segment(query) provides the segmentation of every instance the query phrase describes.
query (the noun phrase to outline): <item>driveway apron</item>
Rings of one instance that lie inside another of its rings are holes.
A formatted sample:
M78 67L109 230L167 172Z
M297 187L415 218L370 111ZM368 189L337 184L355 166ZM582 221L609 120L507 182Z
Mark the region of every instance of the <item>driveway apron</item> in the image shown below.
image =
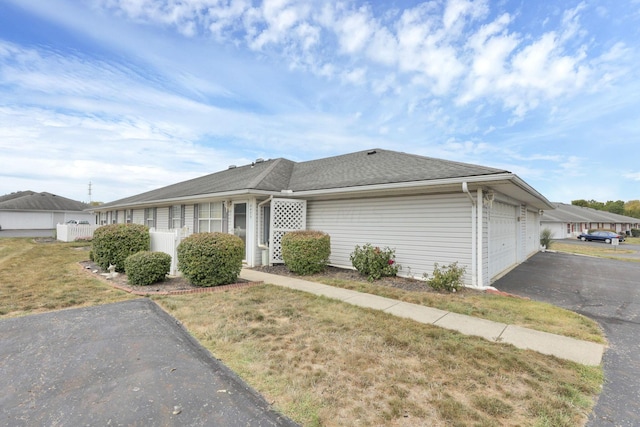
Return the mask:
M72 309L17 318L0 320L0 425L21 426L46 425L52 426L109 425L144 426L296 426L293 422L271 410L267 402L207 351L173 318L147 298L87 308Z
M619 427L640 425L640 314L640 263L619 261L557 253L546 252L537 254L493 284L497 289L553 304L579 313L598 321L605 332L610 346L604 356L605 383L603 391L588 422L587 427L614 426Z

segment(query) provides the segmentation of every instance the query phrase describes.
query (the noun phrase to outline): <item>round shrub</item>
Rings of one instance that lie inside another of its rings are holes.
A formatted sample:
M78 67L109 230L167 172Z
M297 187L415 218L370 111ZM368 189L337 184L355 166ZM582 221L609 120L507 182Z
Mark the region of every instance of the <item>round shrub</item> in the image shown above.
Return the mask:
M124 263L128 281L131 285L142 286L149 285L164 280L169 272L171 264L171 256L162 252L141 251L126 258Z
M125 271L124 261L128 256L141 251L148 251L150 248L150 240L149 229L145 225L135 224L110 224L98 228L94 233L92 244L93 259L102 269L106 270L112 264L116 266L116 271L123 272Z
M385 277L395 276L401 267L395 262L395 251L387 247L383 249L379 247L374 247L368 243L361 247L357 245L351 254L350 259L354 268L362 275L367 276L368 281L373 281Z
M328 264L331 251L329 235L319 231L302 230L285 233L281 240L282 256L285 264L291 272L301 275L308 275L324 271Z
M178 262L178 268L189 282L197 286L214 286L235 283L240 273L245 250L244 242L239 237L226 233L214 232L212 233L199 233L193 234L183 240L179 245L177 250Z

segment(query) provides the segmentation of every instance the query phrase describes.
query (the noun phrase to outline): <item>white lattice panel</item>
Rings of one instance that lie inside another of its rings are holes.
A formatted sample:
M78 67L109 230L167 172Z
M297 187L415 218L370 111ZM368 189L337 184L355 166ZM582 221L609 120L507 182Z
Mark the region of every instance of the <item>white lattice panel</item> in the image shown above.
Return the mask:
M282 256L281 243L282 238L286 232L306 229L306 201L293 199L273 199L271 205L271 223L270 228L271 232L270 241L271 242L270 250L271 263L279 263L283 262Z

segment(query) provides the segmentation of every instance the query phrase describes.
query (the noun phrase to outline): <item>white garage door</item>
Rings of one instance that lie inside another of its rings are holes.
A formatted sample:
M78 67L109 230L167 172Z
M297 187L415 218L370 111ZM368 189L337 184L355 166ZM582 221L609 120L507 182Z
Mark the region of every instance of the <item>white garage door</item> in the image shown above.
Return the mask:
M0 226L4 229L50 229L55 228L53 221L53 214L49 212L27 212L18 211L14 212L0 212Z
M516 207L505 203L494 201L491 208L489 238L489 275L491 279L504 270L516 264L517 256L517 226Z

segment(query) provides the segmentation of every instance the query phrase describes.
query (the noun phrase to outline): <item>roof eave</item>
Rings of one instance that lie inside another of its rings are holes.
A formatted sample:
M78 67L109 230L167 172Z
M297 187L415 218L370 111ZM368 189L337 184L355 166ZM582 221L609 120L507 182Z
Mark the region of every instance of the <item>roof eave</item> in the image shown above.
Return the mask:
M86 211L94 212L109 211L127 209L155 207L162 205L166 205L179 204L187 202L197 202L214 199L236 198L240 196L254 195L257 196L267 196L280 194L280 192L250 189L237 190L224 192L203 194L194 195L172 198L152 200L141 202L136 202L95 206L88 209Z
M554 205L538 192L513 173L500 173L497 174L440 179L369 185L311 190L296 191L285 193L288 197L303 198L326 198L334 196L347 197L356 194L363 194L390 193L399 194L403 191L412 192L422 189L435 192L441 189L451 191L452 187L460 186L464 182L478 186L486 186L516 199L526 202L537 209L554 209Z

